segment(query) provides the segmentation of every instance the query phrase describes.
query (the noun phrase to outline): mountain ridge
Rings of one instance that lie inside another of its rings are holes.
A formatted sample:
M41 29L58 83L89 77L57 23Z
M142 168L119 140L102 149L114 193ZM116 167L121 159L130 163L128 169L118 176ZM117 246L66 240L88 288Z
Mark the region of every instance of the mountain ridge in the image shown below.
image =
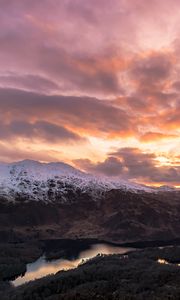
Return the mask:
M13 163L0 163L0 196L8 199L9 200L13 200L18 196L22 195L28 199L26 200L39 200L50 201L49 192L56 195L55 198L57 199L58 194L65 195L68 189L80 190L83 192L87 192L94 195L94 199L97 199L99 193L100 197L103 192L113 189L119 189L137 192L157 192L158 189L134 183L127 180L96 176L77 169L70 165L63 162L58 162L42 163L38 161L30 160L24 160Z

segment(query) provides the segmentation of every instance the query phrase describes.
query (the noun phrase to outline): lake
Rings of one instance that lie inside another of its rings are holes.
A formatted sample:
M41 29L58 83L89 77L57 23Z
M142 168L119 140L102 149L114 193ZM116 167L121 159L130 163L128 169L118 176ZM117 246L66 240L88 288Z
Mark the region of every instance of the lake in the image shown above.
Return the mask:
M81 251L73 257L71 258L67 258L65 257L49 261L47 261L45 255L41 256L39 259L32 263L27 264L27 269L26 273L22 276L17 277L13 282L12 280L12 284L16 287L32 280L38 279L48 275L57 273L59 271L63 270L67 270L75 268L81 263L100 254L124 254L128 252L133 250L133 248L119 247L118 246L104 243L97 243L86 247L88 248L86 249Z

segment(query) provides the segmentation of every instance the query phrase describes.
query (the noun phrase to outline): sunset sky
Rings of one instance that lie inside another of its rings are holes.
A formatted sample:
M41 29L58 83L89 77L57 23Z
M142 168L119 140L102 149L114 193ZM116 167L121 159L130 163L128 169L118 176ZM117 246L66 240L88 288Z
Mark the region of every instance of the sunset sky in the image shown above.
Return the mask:
M0 0L0 161L7 162L30 159L46 162L53 161L63 161L85 171L106 176L116 176L151 185L171 185L180 186L180 42L180 0L174 0L28 0Z

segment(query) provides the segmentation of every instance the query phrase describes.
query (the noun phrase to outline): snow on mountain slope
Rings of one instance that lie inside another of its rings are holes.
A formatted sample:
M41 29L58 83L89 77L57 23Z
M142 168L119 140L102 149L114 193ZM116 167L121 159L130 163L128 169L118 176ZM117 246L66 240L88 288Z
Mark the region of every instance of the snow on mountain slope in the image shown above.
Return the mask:
M67 201L67 196L70 192L75 193L81 192L90 194L95 199L99 198L105 190L117 189L130 190L136 192L144 191L149 192L154 192L154 189L152 188L121 180L114 180L107 178L103 178L91 175L78 170L67 164L59 162L57 163L42 163L30 160L26 160L8 164L2 162L0 165L0 196L11 201L20 197L27 200L42 200L48 202L58 200L63 202Z

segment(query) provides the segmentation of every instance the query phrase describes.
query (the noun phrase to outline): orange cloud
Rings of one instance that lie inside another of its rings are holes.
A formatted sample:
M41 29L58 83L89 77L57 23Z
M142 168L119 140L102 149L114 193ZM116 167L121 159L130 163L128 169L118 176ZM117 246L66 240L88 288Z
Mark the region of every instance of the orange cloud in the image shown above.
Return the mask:
M143 142L148 143L154 141L152 142L157 141L164 139L172 139L172 138L176 139L178 137L177 135L173 135L172 133L172 135L160 133L158 132L146 132L146 133L140 136L140 140Z

